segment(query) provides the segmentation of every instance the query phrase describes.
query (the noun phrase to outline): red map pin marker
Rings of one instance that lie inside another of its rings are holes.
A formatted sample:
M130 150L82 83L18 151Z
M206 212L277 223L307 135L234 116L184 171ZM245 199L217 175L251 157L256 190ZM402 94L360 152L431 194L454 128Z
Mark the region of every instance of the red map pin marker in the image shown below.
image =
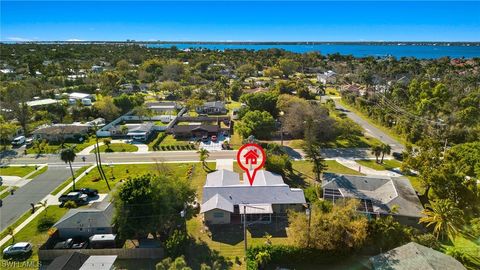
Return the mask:
M245 171L249 181L251 187L255 178L256 172L264 166L266 159L266 155L264 150L259 144L249 143L244 145L238 150L237 155L237 161L241 169Z

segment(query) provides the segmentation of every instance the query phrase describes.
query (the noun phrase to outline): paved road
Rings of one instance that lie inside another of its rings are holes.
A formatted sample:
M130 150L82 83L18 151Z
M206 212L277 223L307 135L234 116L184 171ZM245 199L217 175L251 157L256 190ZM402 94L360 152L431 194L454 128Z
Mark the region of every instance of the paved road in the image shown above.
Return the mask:
M27 184L16 190L14 195L8 195L3 201L3 205L0 209L0 231L7 227L17 220L20 216L31 208L30 203L38 203L46 196L69 177L71 176L70 169L65 164L58 166L49 166L46 172L33 179Z
M351 119L358 124L370 135L391 146L393 151L400 151L400 152L404 150L404 146L399 142L371 124L367 121L353 112L341 105L338 98L331 98L335 101L336 108L342 111Z

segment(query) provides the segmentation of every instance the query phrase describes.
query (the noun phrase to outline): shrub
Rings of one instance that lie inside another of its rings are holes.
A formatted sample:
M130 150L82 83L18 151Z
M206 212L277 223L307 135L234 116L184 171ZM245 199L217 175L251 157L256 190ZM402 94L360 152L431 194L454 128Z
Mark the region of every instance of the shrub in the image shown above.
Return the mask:
M38 220L37 225L37 229L39 232L43 232L47 231L51 228L54 223L55 225L55 220L52 216L46 215L44 215Z
M76 208L78 207L76 203L73 201L69 201L65 202L63 206L68 209Z
M170 256L175 257L179 256L184 253L184 249L185 250L188 243L188 238L187 234L183 231L179 230L175 230L172 234L165 242L166 253Z

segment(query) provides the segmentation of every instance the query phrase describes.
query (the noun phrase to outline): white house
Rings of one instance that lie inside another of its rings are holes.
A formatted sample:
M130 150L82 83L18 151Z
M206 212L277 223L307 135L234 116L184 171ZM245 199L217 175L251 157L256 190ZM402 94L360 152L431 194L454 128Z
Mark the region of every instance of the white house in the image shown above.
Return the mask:
M328 84L332 84L336 82L336 76L337 74L333 71L330 70L323 73L317 75L317 80L323 84L325 85Z
M238 223L242 221L245 213L248 221L267 223L271 222L272 215L284 215L288 209L301 210L306 202L302 189L292 188L285 184L281 176L264 170L257 171L252 187L247 179L247 175L243 175L244 181L240 181L239 174L228 170L218 170L207 175L206 183L203 188L203 195L200 213L204 214L204 219L207 224L221 224Z

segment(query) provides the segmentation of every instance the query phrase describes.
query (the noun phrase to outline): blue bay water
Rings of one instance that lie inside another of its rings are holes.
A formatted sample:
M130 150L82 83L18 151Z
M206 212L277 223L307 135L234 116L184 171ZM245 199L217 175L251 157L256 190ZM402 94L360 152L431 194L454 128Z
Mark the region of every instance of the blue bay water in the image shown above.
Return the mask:
M452 58L469 58L480 57L480 46L463 46L453 45L449 46L443 45L377 45L355 44L340 45L338 44L318 44L310 45L304 44L300 45L282 44L267 45L259 44L197 44L175 43L169 44L148 44L147 46L151 48L168 48L175 46L180 49L195 48L202 48L214 50L239 49L258 50L273 48L278 48L297 53L301 53L317 51L324 55L338 53L345 55L352 55L356 57L362 57L369 56L378 57L393 56L397 58L404 57L414 57L422 59L434 59L448 56Z

